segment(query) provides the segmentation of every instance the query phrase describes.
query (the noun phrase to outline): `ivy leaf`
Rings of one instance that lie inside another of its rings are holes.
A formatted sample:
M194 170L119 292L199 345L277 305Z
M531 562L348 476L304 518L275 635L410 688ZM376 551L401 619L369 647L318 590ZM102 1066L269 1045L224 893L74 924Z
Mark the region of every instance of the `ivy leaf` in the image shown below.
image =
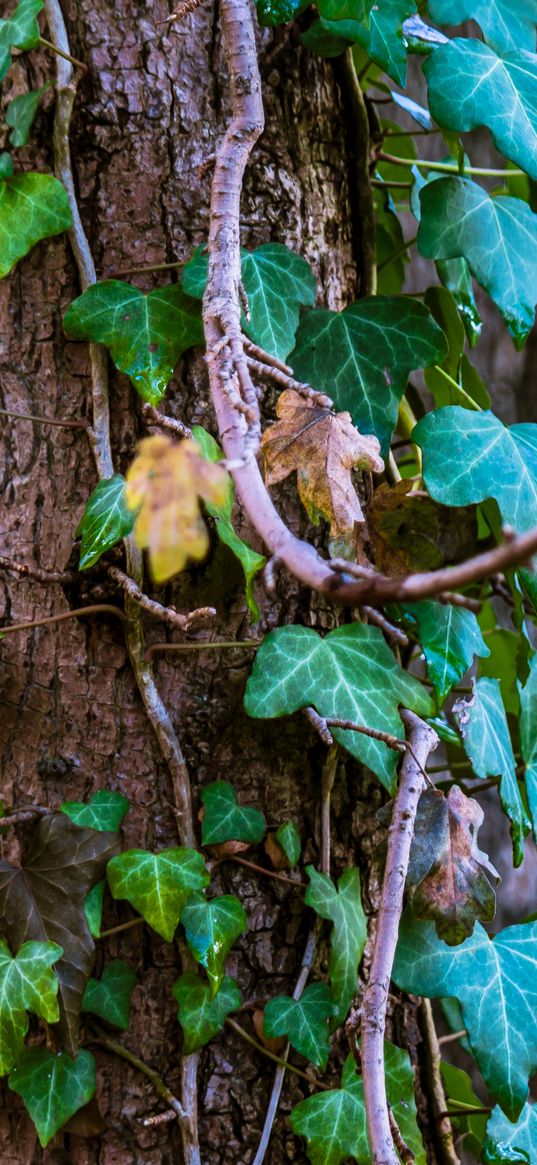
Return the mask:
M305 868L311 883L305 893L305 901L319 917L330 920L333 924L331 935L331 950L328 968L335 1003L334 1014L339 1024L344 1020L353 997L357 990L357 975L367 936L367 924L361 901L359 871L352 867L346 868L336 887L328 875L317 872L312 865Z
M523 1165L531 1165L537 1158L537 1106L527 1103L524 1107L516 1124L511 1123L504 1115L499 1107L494 1108L486 1126L486 1136L482 1149L481 1161L486 1165L512 1165L516 1163Z
M423 129L430 130L434 129L434 124L428 110L420 105L406 94L395 91L390 91L391 98L394 103L401 108Z
M272 243L260 246L253 252L241 251L241 277L248 305L249 319L243 312L242 329L250 339L278 358L285 360L294 345L301 306L312 306L315 302L317 287L316 280L306 260L281 244ZM208 260L203 247L198 247L183 270L182 286L190 296L201 298L204 292L207 276Z
M491 412L472 412L459 406L450 406L427 414L414 428L412 437L423 450L424 481L431 496L443 505L466 506L493 498L497 501L503 522L513 526L520 534L537 524L537 424L517 424L508 428Z
M13 175L14 169L13 162L10 154L4 151L0 153L0 180L9 178Z
M178 1018L183 1030L184 1041L183 1054L188 1055L206 1044L222 1030L226 1016L240 1007L242 1002L242 995L235 981L229 977L225 977L216 995L212 994L210 985L205 983L192 972L187 972L182 974L173 986L172 992L178 1004Z
M99 481L88 500L75 534L81 538L79 570L84 570L94 565L106 551L131 533L135 522L136 514L127 507L125 499L126 482L122 475L116 474L110 478Z
M36 17L43 7L45 0L20 0L12 16L8 19L0 21L0 81L2 81L11 63L11 47L24 51L36 47L39 42L40 32Z
M290 1121L293 1132L308 1139L307 1153L312 1165L338 1165L350 1158L362 1165L370 1165L371 1157L366 1127L365 1106L362 1077L356 1074L353 1058L349 1056L344 1064L340 1089L321 1092L299 1103L290 1113ZM385 1042L386 1087L389 1104L406 1145L412 1151L415 1165L427 1165L416 1117L413 1071L408 1055L404 1050Z
M255 808L239 806L234 788L227 781L216 781L201 791L201 798L204 808L204 814L202 824L202 845L220 844L229 841L239 841L255 844L262 840L266 831L266 822L262 813Z
M264 1012L264 1032L270 1038L286 1036L294 1048L318 1067L325 1070L330 1050L329 1046L327 1021L336 1009L331 991L325 984L319 982L307 986L298 1000L285 996L278 996L272 999L266 1004Z
M317 0L316 6L321 17L326 20L331 20L342 21L349 20L361 22L367 25L374 2L374 0Z
M19 260L23 257L42 239L60 234L72 226L71 212L66 192L61 183L52 175L33 173L25 173L6 178L0 182L0 279L8 274Z
M276 832L275 837L288 861L289 865L293 868L297 865L301 852L301 839L299 831L297 827L293 821L289 821L279 826Z
M382 4L373 4L368 27L355 21L336 18L331 21L322 20L326 28L362 45L368 55L398 84L404 89L406 82L406 43L403 33L403 22L416 12L417 6L415 0L382 0Z
M101 879L90 891L86 898L84 905L84 912L88 928L93 938L99 938L100 934L102 919L105 879Z
M520 700L520 745L522 757L525 765L525 779L529 809L533 824L533 833L537 841L537 655L534 655L530 664L529 675L524 687L519 686Z
M262 26L271 26L291 22L308 4L310 0L257 0L257 11L259 22Z
M114 279L93 284L71 304L64 318L64 330L71 339L95 341L106 346L117 369L129 376L131 382L143 400L156 406L164 395L178 360L187 349L204 341L199 305L184 293L180 285L174 284L146 293L126 283Z
M480 376L470 363L464 351L467 334L471 344L477 342L481 329L481 322L476 310L474 315L470 304L475 305L470 274L466 260L448 260L436 266L444 285L429 288L425 294L424 301L445 334L448 342L448 353L440 369L434 368L425 371L425 381L434 398L436 405L464 404L466 395L467 407L474 407L476 402L482 409L490 407L490 397ZM449 274L450 268L460 268L466 273L462 275L462 284L458 274L452 284ZM459 294L463 282L469 288L469 297ZM451 384L443 372L447 373L462 389L463 393ZM449 270L440 272L440 266Z
M95 1061L91 1053L82 1049L73 1060L65 1051L57 1054L43 1048L28 1048L9 1078L9 1088L21 1096L36 1128L41 1146L45 1147L56 1133L95 1093L96 1083Z
M239 537L233 526L232 517L235 494L232 478L228 475L226 496L222 505L216 506L206 500L205 506L209 514L214 518L217 534L221 541L226 544L240 562L244 572L247 605L255 621L259 620L259 609L253 593L253 584L255 576L266 565L266 558L255 551ZM192 436L204 456L211 462L217 462L223 458L223 453L219 445L209 433L200 426L193 426Z
M433 21L440 24L456 25L472 19L480 25L486 42L500 52L515 52L518 48L534 53L536 44L537 0L524 0L523 5L517 0L429 0L428 8Z
M393 978L402 990L432 998L447 996L456 998L461 1005L463 1020L474 1057L488 1087L510 1120L516 1121L527 1098L527 1080L537 1067L537 922L507 928L490 940L484 928L477 922L473 935L456 948L449 948L437 937L433 923L416 923L407 913L400 928Z
M428 673L433 683L440 702L444 701L452 687L459 681L472 664L475 655L483 657L491 654L485 642L475 614L463 608L428 600L417 603L404 605L403 610L417 624L418 636L426 657Z
M444 358L447 348L445 338L423 304L412 298L376 296L351 305L339 313L323 309L312 310L301 319L297 335L297 343L291 361L297 377L331 396L338 410L350 412L353 422L362 433L375 434L380 441L383 452L387 451L397 418L399 405L410 371L436 363Z
M131 966L120 959L115 959L106 965L102 974L101 980L89 978L84 994L82 1005L82 1010L96 1015L111 1025L124 1030L128 1028L131 994L137 982L137 977Z
M53 942L25 942L20 948L16 956L12 957L7 943L0 938L0 1076L9 1072L19 1060L29 1024L26 1012L30 1010L50 1023L58 1022L59 1014L57 997L59 981L51 967L62 957L62 947Z
M216 506L224 505L227 494L227 473L221 465L209 463L201 454L195 442L190 439L174 442L164 436L152 436L139 442L137 455L128 470L126 479L125 498L128 508L135 511L134 538L139 548L148 550L154 580L158 583L166 582L185 567L189 559L198 561L205 557L209 547L208 532L199 510L199 498Z
M120 793L108 790L99 790L92 794L89 803L75 802L64 802L60 807L60 811L66 814L77 826L90 828L99 831L105 831L118 832L122 821L129 808L129 800Z
M202 856L198 851L184 847L164 849L156 854L142 850L134 849L123 852L112 859L107 865L107 878L114 899L127 899L153 929L167 941L171 942L185 906L192 892L203 889L211 881Z
M335 629L322 638L313 630L300 626L284 626L270 632L259 649L246 687L245 708L250 716L269 719L289 714L312 704L321 716L349 719L361 725L402 736L403 728L397 709L401 704L425 716L434 712L432 701L418 681L400 668L378 628L354 622ZM397 757L385 744L358 733L334 728L333 735L349 752L373 771L390 791L394 792Z
M30 131L37 113L42 95L50 88L48 83L40 88L18 96L8 104L5 118L6 124L10 127L9 142L15 148L23 147L28 143Z
M448 945L456 946L472 933L476 919L489 922L494 918L496 899L489 878L500 878L497 872L477 846L477 834L484 819L482 807L454 785L450 789L447 797L438 789L427 789L420 798L406 884L411 893L412 908L416 918L434 920L438 936Z
M477 1161L482 1161L481 1152L487 1124L487 1115L478 1111L482 1108L482 1101L475 1094L470 1077L465 1071L445 1061L440 1061L440 1068L441 1076L447 1101L446 1108L453 1110L458 1107L467 1113L459 1117L452 1115L451 1119L458 1134L462 1134L465 1153L473 1153ZM478 1109L476 1113L472 1115L471 1109Z
M60 1038L69 1051L76 1053L79 1014L85 985L93 964L94 943L86 923L84 904L89 891L103 875L107 861L118 850L117 834L77 828L64 813L43 817L35 830L28 851L19 867L0 860L0 919L12 945L16 947L28 940L49 940L63 947L63 954L55 969L59 980Z
M474 695L469 701L461 700L452 708L458 722L466 751L477 777L501 776L499 794L502 805L511 822L511 831L515 867L520 865L524 858L524 838L531 827L519 791L516 775L516 765L498 679L483 678L474 683Z
M516 347L521 348L533 324L537 299L537 277L535 271L537 260L537 217L525 202L508 196L491 197L484 189L465 177L444 177L427 183L421 190L421 218L418 234L418 247L423 256L440 260L452 260L461 256L466 259L473 274L500 309Z
M286 390L279 397L275 410L279 420L264 431L261 445L264 461L266 485L272 486L296 471L299 496L312 522L317 524L321 515L329 522L331 538L348 541L352 547L355 541L355 524L364 524L363 511L352 480L352 470L356 468L381 473L385 470L378 440L374 437L362 436L352 424L349 413L337 413L301 396L293 390Z
M488 127L498 150L522 169L533 179L537 179L537 103L536 58L533 53L522 51L502 56L477 39L453 39L437 48L424 62L423 69L428 85L428 102L432 117L441 127L458 133L467 132L482 126ZM455 76L458 84L452 84Z
M223 981L225 960L236 938L248 928L248 918L239 900L234 895L223 895L207 901L203 894L195 892L190 897L182 913L181 921L184 928L188 946L197 962L205 968L211 987L212 998L217 993Z

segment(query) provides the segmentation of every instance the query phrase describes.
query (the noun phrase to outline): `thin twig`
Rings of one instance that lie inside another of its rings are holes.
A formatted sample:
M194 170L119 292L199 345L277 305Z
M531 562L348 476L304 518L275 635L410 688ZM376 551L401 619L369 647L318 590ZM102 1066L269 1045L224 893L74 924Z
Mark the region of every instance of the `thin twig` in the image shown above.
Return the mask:
M73 66L84 72L88 72L88 65L74 57L69 53L60 48L54 43L42 37L39 37L39 44L51 50L59 57L67 61Z
M227 861L243 866L265 876L285 883L297 888L303 888L306 884L299 878L295 879L276 870L270 870L235 854L230 854L225 855L217 860L214 865Z
M299 1068L273 1053L268 1050L263 1044L259 1042L247 1032L229 1016L225 1020L226 1025L265 1057L269 1059L280 1066L283 1070L288 1069L296 1075L305 1080L311 1085L317 1089L326 1090L330 1087L313 1078ZM258 1165L257 1156L254 1165Z
M86 422L81 420L77 421L60 420L49 418L39 415L22 413L0 408L0 414L15 419L24 420L46 425L70 429L87 430Z
M22 809L5 816L0 816L0 830L4 828L33 820L37 817L46 816L50 814L51 810L45 807L39 806L33 806L26 809Z
M174 1109L169 1109L149 1117L144 1118L142 1122L145 1127L153 1127L158 1126L164 1123L168 1123L176 1119L177 1119L177 1114Z
M199 6L202 0L183 0L166 19L165 21L159 21L158 24L170 24L173 22L181 21L188 15L196 10Z
M381 628L389 639L404 647L409 646L409 640L405 632L394 626L382 613L375 609L368 606L362 606L362 613L369 623L373 624Z
M430 170L448 174L452 173L463 177L467 175L472 176L509 178L523 176L525 172L515 169L511 170L483 168L468 166L464 166L462 173L458 166L442 162L424 159L407 159L383 152L379 156L379 161L407 167L425 167Z
M428 1092L431 1098L437 1130L441 1160L440 1165L459 1165L459 1159L455 1149L452 1127L449 1118L444 1115L447 1105L445 1093L440 1070L441 1058L440 1047L435 1025L431 1003L429 999L422 999L420 1011L421 1027L426 1050L426 1065L428 1088Z
M187 614L181 614L172 607L165 607L156 601L149 598L128 575L117 567L111 566L107 568L109 575L125 593L129 595L142 609L152 616L159 619L174 628L186 631L194 621L200 618L214 617L216 613L215 608L208 607L195 609Z
M267 352L248 338L243 335L243 347L248 356L271 368L278 370L289 377L293 377L293 369L275 356Z
M325 719L318 714L311 705L303 709L304 714L320 737L324 744L329 748L334 744L334 739L328 727Z
M146 420L151 424L172 432L176 435L182 438L190 438L192 435L191 429L181 421L160 413L156 408L147 403L143 405L142 412Z
M438 1045L441 1046L460 1039L467 1035L466 1029L460 1029L459 1031L447 1034L442 1036L438 1038Z
M481 600L451 591L439 592L437 597L439 602L446 605L452 605L467 609L474 613L478 614L481 610L482 604Z
M167 262L130 267L106 272L102 277L104 280L116 279L135 274L141 274L164 270L182 268L185 264L184 260Z
M339 751L339 745L334 742L328 751L322 772L321 801L321 872L330 875L331 838L330 827L330 814L331 794L337 770Z
M0 627L0 636L20 631L53 624L74 618L84 617L95 614L104 613L112 614L119 618L123 623L128 622L124 613L118 608L110 604L96 604L85 607L76 609L66 612L35 620Z
M100 932L99 939L103 939L131 929L143 923L144 919L142 917L138 917Z
M169 1089L159 1074L152 1069L143 1061L123 1045L107 1035L101 1029L95 1028L98 1034L90 1039L90 1042L111 1052L124 1060L143 1074L151 1083L157 1093L174 1112L177 1118L182 1122L186 1122L188 1118L180 1102Z
M410 712L402 712L412 752L407 751L401 767L398 793L395 799L389 837L385 872L369 978L362 1001L362 1051L364 1090L368 1133L373 1165L400 1165L393 1141L386 1092L384 1061L384 1037L388 996L402 908L405 883L418 803L424 784L422 773L430 753L438 744L438 737L432 728Z
M76 576L75 574L69 571L50 571L46 569L27 564L19 563L4 556L0 555L0 569L4 569L12 572L22 577L29 577L36 581L45 585L57 584L67 584L73 582Z
M246 360L252 373L256 373L260 378L271 381L284 390L289 389L312 401L322 409L334 409L334 403L330 397L323 393L315 390L309 385L296 380L293 376L283 372L278 368L248 356Z

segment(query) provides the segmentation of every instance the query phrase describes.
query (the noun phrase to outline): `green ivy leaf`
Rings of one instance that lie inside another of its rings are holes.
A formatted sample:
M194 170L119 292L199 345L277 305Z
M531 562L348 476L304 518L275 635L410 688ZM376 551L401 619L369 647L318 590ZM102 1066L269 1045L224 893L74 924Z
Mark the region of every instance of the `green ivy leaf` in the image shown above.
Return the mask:
M29 1024L26 1012L31 1011L52 1024L59 1019L58 994L59 980L51 967L62 957L63 949L58 944L45 941L26 942L20 948L16 956L12 957L7 943L0 938L0 1076L9 1072L19 1060Z
M492 497L497 501L503 522L512 525L520 534L537 524L537 424L517 424L508 428L491 412L476 413L455 405L429 413L414 428L412 437L423 450L424 478L428 491L435 500L449 506L465 506L481 502Z
M226 1016L240 1007L242 1002L242 995L235 981L226 975L217 994L213 996L209 985L205 983L192 972L187 972L182 974L173 986L172 992L178 1004L178 1018L183 1030L184 1039L183 1054L188 1055L206 1044L222 1030Z
M36 1128L41 1146L45 1147L56 1133L95 1093L96 1083L95 1061L91 1053L82 1049L74 1060L65 1052L56 1054L43 1048L28 1048L9 1078L9 1087L21 1096Z
M167 941L171 942L185 906L192 892L203 889L211 881L202 856L198 851L184 847L179 847L164 850L156 854L142 850L132 849L118 855L109 862L107 868L107 878L114 899L127 899L153 929Z
M410 371L436 363L444 358L447 348L445 337L423 304L412 298L376 296L351 305L340 313L319 309L307 313L302 319L298 330L296 347L291 359L295 374L300 379L329 394L335 402L337 410L350 412L354 423L363 434L375 433L386 453L396 423L399 405Z
M43 7L45 0L20 0L12 16L8 19L0 21L0 81L2 81L11 63L11 48L16 48L23 51L35 48L39 42L40 32L36 17Z
M188 946L197 962L205 968L211 987L211 996L214 997L223 982L225 959L236 938L248 928L248 918L239 900L234 895L223 895L207 901L203 894L197 892L192 894L182 912L181 921L184 928Z
M434 714L432 700L417 680L399 667L380 630L364 624L354 623L339 627L322 638L313 630L300 626L281 627L269 633L259 649L246 687L245 708L250 716L269 719L289 714L312 704L321 716L349 719L361 725L402 736L403 729L397 708L403 705L423 715ZM395 788L396 755L383 743L349 730L333 729L333 735L349 752L373 771L392 793Z
M110 478L101 480L95 488L87 501L81 520L75 534L81 538L79 570L84 570L94 565L102 555L119 541L131 534L136 518L136 511L129 510L125 501L125 480L122 475L116 474Z
M537 0L510 0L429 0L428 7L432 20L440 24L456 25L472 19L480 25L486 42L500 52L515 52L520 48L534 53L536 44Z
M199 305L187 295L177 283L145 294L135 287L117 280L108 280L91 286L71 304L64 318L64 328L68 337L78 340L89 340L104 344L109 349L111 357L118 370L127 375L143 400L156 406L164 395L178 360L187 349L204 341L203 330Z
M262 26L271 26L291 22L308 4L310 0L257 0L257 11L259 22Z
M323 1070L326 1066L330 1049L329 1045L327 1021L336 1009L331 991L325 984L318 982L306 987L298 1000L285 996L278 996L272 999L266 1004L264 1012L264 1031L269 1038L286 1036L297 1051Z
M13 162L10 154L4 151L5 152L0 153L0 180L9 178L13 175L14 169Z
M477 39L455 39L438 47L424 62L423 71L427 79L429 107L433 118L441 127L458 133L467 132L482 126L488 127L499 151L518 165L533 179L537 179L537 102L536 59L534 54L522 51L503 57Z
M296 825L293 821L288 821L279 826L276 832L276 839L289 863L292 869L296 866L299 860L301 852L301 839L299 831Z
M290 1113L290 1121L293 1132L308 1139L307 1153L312 1165L338 1165L350 1158L362 1165L370 1165L371 1157L367 1135L363 1081L356 1073L353 1059L350 1055L344 1063L340 1089L321 1092L299 1103ZM385 1042L386 1089L389 1103L403 1139L414 1155L415 1165L426 1165L426 1157L416 1119L413 1070L407 1052Z
M108 790L100 790L92 794L89 803L75 802L64 802L60 807L60 811L66 814L77 826L90 828L96 830L117 832L125 815L129 808L129 800L120 793Z
M322 918L330 920L333 924L331 935L331 950L328 968L334 999L337 1006L334 1010L337 1022L341 1023L346 1016L350 1004L357 990L357 975L367 936L367 924L361 901L359 871L352 867L346 868L336 887L328 875L317 872L311 865L306 868L310 883L305 893L305 902Z
M137 977L131 966L120 959L115 959L108 963L105 967L100 981L90 977L85 990L82 1005L82 1011L93 1013L108 1023L118 1028L126 1030L129 1023L130 1002L132 993L137 981Z
M368 27L355 21L336 18L332 21L322 20L326 28L362 45L368 55L398 84L404 88L406 84L406 63L407 49L403 31L403 23L405 19L415 13L417 8L415 0L382 0L382 4L373 4Z
M521 348L533 324L537 299L537 217L525 202L506 196L490 197L488 193L470 179L459 177L444 177L427 183L420 192L421 218L418 234L418 247L423 256L440 260L452 260L461 256L466 259L473 274L500 309L516 347Z
M229 841L241 841L253 844L260 842L266 833L266 822L262 813L255 808L243 807L238 804L235 790L227 781L216 781L201 791L201 798L205 809L202 824L202 845L218 844Z
M406 604L402 610L417 623L419 641L424 649L428 673L433 683L440 702L443 703L450 690L461 678L472 664L474 656L489 656L489 649L483 639L482 633L474 613L461 607L427 600L414 604Z
M465 315L465 308L458 291L448 288L449 274L443 281L445 286L429 288L425 294L424 301L446 336L448 343L448 352L441 366L441 370L434 368L427 369L424 374L426 383L432 394L437 406L466 403L464 394L468 392L468 368L472 368L464 352L467 326L470 316ZM467 407L472 407L476 403L485 408L490 407L490 397L478 373L471 387L477 386L477 399L474 391L469 393L471 398L467 403ZM449 260L442 265L447 268L461 268L465 273L473 302L473 295L469 271L465 260ZM477 340L481 327L479 317L472 318L472 334ZM462 393L452 386L448 377L455 381L465 391ZM457 275L455 282L459 290L461 285ZM447 372L447 377L441 374Z
M441 1075L447 1102L446 1107L451 1110L460 1107L467 1110L466 1114L459 1117L455 1116L451 1117L456 1132L462 1134L465 1153L474 1153L476 1160L482 1161L481 1151L486 1129L487 1121L487 1115L478 1111L475 1115L470 1114L472 1108L479 1109L483 1107L480 1099L474 1092L471 1080L466 1072L445 1061L441 1061L440 1066Z
M499 792L502 805L511 822L511 831L515 867L520 865L524 858L524 838L531 827L520 795L516 774L516 765L498 679L482 678L475 685L474 695L469 701L461 700L454 706L453 711L458 721L466 752L471 762L475 775L481 778L492 776L501 776Z
M529 809L533 824L533 831L534 837L537 842L537 655L534 655L530 664L529 675L525 685L519 686L520 702L520 745L522 757L525 765L525 779Z
M30 131L34 121L42 95L49 89L49 83L36 90L20 95L10 102L7 108L5 120L11 131L9 135L9 142L15 148L23 147L28 143Z
M281 244L272 243L260 246L253 252L241 251L241 277L248 304L249 318L242 316L242 327L248 337L273 355L285 361L294 344L301 306L312 306L315 302L317 287L316 280L306 260ZM207 278L208 259L204 247L198 247L183 270L182 285L187 294L199 298L203 296Z
M428 110L420 105L406 94L399 93L396 91L390 91L391 98L394 103L401 108L423 129L434 129L434 124Z
M101 929L103 905L105 883L105 879L101 879L90 891L86 898L84 905L84 911L87 925L93 938L99 938Z
M415 923L407 912L400 929L393 979L402 990L432 998L447 996L456 998L461 1005L463 1020L475 1059L487 1086L511 1121L517 1119L527 1098L527 1079L537 1069L537 922L507 928L490 940L482 925L477 922L473 935L456 948L446 946L436 935L433 923Z
M204 503L207 510L214 519L218 536L223 543L227 545L240 562L244 572L247 605L255 621L259 620L259 609L253 593L253 584L255 576L266 565L266 558L256 552L237 535L232 523L232 516L235 493L232 479L229 474L226 502L221 506L216 506L208 502ZM199 426L194 426L192 430L193 438L203 454L209 461L215 462L223 459L223 453L217 442L206 430Z
M486 1126L486 1136L482 1149L482 1155L480 1159L484 1165L513 1165L518 1162L522 1165L530 1165L537 1160L537 1106L528 1103L524 1107L516 1124L511 1123L504 1115L499 1107L494 1108Z
M0 279L8 274L19 260L23 257L41 240L61 233L70 228L72 221L67 194L61 183L52 175L33 173L25 173L0 181Z

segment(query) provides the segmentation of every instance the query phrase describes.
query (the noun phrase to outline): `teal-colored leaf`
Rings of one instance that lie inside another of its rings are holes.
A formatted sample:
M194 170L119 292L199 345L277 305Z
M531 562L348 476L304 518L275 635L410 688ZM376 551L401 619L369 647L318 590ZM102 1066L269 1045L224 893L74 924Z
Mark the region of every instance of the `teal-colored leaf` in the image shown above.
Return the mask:
M262 26L271 26L291 22L308 4L310 0L256 0L257 11L259 22Z
M505 711L501 697L499 680L483 677L475 683L474 696L468 701L461 700L453 707L460 728L466 752L471 762L475 775L481 778L496 776L501 777L499 792L501 803L511 822L511 831L515 867L520 865L524 857L524 840L531 827L520 795L516 774L516 766Z
M348 411L360 432L377 436L386 453L396 422L400 400L405 390L409 372L442 361L446 352L445 337L423 304L413 298L376 296L351 305L340 313L320 309L309 312L302 318L298 331L296 348L290 360L297 377L331 396L338 411Z
M174 982L172 992L178 1004L178 1018L183 1030L183 1054L188 1055L206 1044L222 1030L227 1015L241 1006L242 996L239 988L231 977L225 977L216 995L212 994L210 985L205 983L192 972L185 972Z
M427 80L429 107L433 118L441 127L458 133L467 132L482 126L488 127L498 150L522 169L532 178L537 179L537 59L533 53L522 51L502 56L477 39L455 39L438 47L424 63L423 70Z
M482 409L490 407L490 398L483 382L464 353L466 335L470 332L477 340L481 326L478 314L472 316L471 311L466 309L466 304L474 303L470 274L465 260L449 260L442 264L437 264L437 268L457 268L454 279L445 271L439 273L444 285L431 287L426 292L424 301L444 333L448 342L448 352L440 367L427 369L424 374L426 383L438 407L456 403L473 409L477 403ZM463 283L469 287L468 299L460 294Z
M278 996L272 999L266 1004L264 1012L264 1032L270 1039L286 1036L297 1051L323 1070L326 1066L329 1053L328 1020L335 1012L334 1000L331 991L325 984L318 982L306 987L298 1000L285 996Z
M327 29L360 43L370 57L397 83L404 88L406 84L406 43L403 33L403 22L416 11L417 6L415 0L382 0L382 3L373 4L368 27L356 21L335 18L331 21L323 21Z
M354 623L337 628L322 638L313 630L300 626L283 626L268 634L258 652L245 692L245 709L250 716L269 719L289 714L312 704L321 716L343 718L399 736L404 734L398 710L400 704L423 715L434 714L432 700L417 680L399 667L380 630L367 624ZM385 744L359 733L335 728L332 734L350 753L376 773L389 791L394 792L397 757Z
M367 936L367 924L361 900L359 871L352 867L346 868L336 887L328 875L317 872L311 865L306 868L310 883L305 893L305 902L322 918L330 920L333 924L330 941L330 955L328 968L335 1005L334 1014L339 1024L345 1019L351 1002L357 990L357 975Z
M106 551L131 533L136 519L136 512L128 509L125 500L125 478L121 475L116 473L113 477L101 480L90 495L76 533L81 539L79 569L83 570L93 566Z
M299 860L301 852L301 839L299 831L296 825L293 821L288 821L279 826L276 832L276 839L284 853L291 867L294 868Z
M183 847L177 847L154 854L143 850L129 850L113 858L107 865L107 878L114 899L127 899L161 937L171 942L187 901L192 893L208 885L210 878L201 854L194 850Z
M181 917L188 945L197 962L205 968L211 987L211 994L214 998L224 978L225 959L237 937L248 928L248 918L239 900L234 895L225 895L214 898L208 901L203 894L196 892L189 898Z
M522 49L534 53L536 45L537 0L477 0L429 0L428 7L432 20L440 24L456 25L472 19L480 25L486 42L500 52L510 53Z
M498 504L503 522L521 533L537 525L537 425L528 423L514 425L507 429L491 411L475 412L452 405L430 413L416 424L412 436L423 451L424 478L428 491L435 500L449 506L466 506L494 498Z
M340 36L324 27L320 19L316 19L301 35L301 42L308 50L322 57L330 59L341 55L351 43L347 38Z
M492 602L488 600L482 604L478 620L486 640L489 651L488 658L479 660L478 675L499 679L502 699L506 712L518 718L520 711L519 685L525 684L529 674L529 660L532 653L531 645L525 632L523 614L519 624L519 630L514 631L497 625L497 613L494 609ZM513 607L512 617L514 622L517 613Z
M519 685L520 703L520 745L522 758L525 765L525 778L528 803L533 825L533 831L534 837L537 842L537 655L534 655L530 664L529 675L524 686Z
M21 1096L36 1128L41 1146L45 1147L60 1128L82 1107L87 1103L95 1093L96 1083L95 1061L91 1053L82 1049L74 1060L65 1052L55 1053L43 1048L28 1048L9 1078L9 1088Z
M216 530L221 541L229 547L241 564L244 573L247 605L255 621L259 620L259 609L254 596L253 587L255 576L266 565L266 558L252 549L235 531L232 521L234 498L234 488L232 478L228 475L227 499L222 506L216 506L208 502L204 503L207 510L215 520ZM200 426L193 426L192 436L203 454L208 460L215 462L222 459L223 453L219 445L209 433Z
M120 793L108 790L100 790L92 794L89 803L75 802L64 802L60 807L61 812L65 813L77 826L91 828L96 830L117 832L125 815L129 808L129 800Z
M45 0L20 0L12 16L8 19L0 19L0 81L2 81L11 63L11 48L16 48L23 51L36 47L39 42L40 32L36 17L43 7Z
M179 358L187 349L204 341L203 329L199 304L187 295L177 283L145 294L135 287L117 280L108 280L91 286L71 304L64 317L64 327L67 335L76 340L90 340L104 344L109 350L112 359L119 371L125 373L144 401L156 406L163 397Z
M90 977L85 990L82 1005L82 1011L93 1013L112 1025L123 1030L127 1029L129 1022L130 1001L133 990L137 982L137 977L131 966L120 959L115 959L108 963L105 967L100 980Z
M202 845L218 844L233 840L254 844L261 841L266 831L266 822L262 813L253 807L243 807L238 804L234 788L227 781L216 781L201 791L201 798L205 809L202 824Z
M37 90L20 95L10 102L7 108L5 120L11 131L9 135L9 142L15 149L27 145L31 128L38 110L41 98L50 86L46 84Z
M482 322L476 303L469 266L465 259L458 258L456 259L438 260L436 264L437 273L444 287L452 294L463 322L467 337L471 346L475 346L482 331ZM487 404L491 403L489 398Z
M52 175L33 173L24 173L3 180L0 184L0 279L8 274L19 260L23 257L42 239L60 234L71 226L72 220L67 194L61 183Z
M14 167L10 154L4 151L0 153L0 180L9 178L13 175Z
M407 913L402 922L393 975L394 980L402 990L432 998L447 996L455 997L461 1005L463 1020L475 1059L487 1086L511 1121L517 1119L527 1098L528 1079L537 1068L537 923L529 923L504 929L491 941L481 924L477 923L473 935L459 946L449 948L438 938L433 923L418 923Z
M391 91L391 97L394 103L405 111L422 128L427 130L435 128L432 119L427 109L417 103L406 94L402 94L395 91Z
M58 1021L59 1013L57 997L59 981L51 966L62 957L63 949L55 943L44 941L31 941L23 944L14 958L11 954L5 939L0 939L0 1075L7 1074L19 1060L29 1024L26 1012L30 1011L52 1023Z
M440 260L453 260L459 257L466 259L473 274L500 309L516 347L521 347L533 324L537 299L537 217L526 203L520 200L502 196L491 198L485 190L467 178L457 177L444 177L427 183L420 192L421 218L418 234L418 248L423 256Z
M487 1115L478 1111L474 1114L470 1111L474 1108L478 1110L483 1107L482 1100L475 1094L470 1077L465 1071L445 1061L441 1061L440 1066L441 1076L446 1098L446 1108L454 1111L458 1107L465 1111L464 1115L451 1117L452 1123L456 1133L462 1135L465 1153L473 1153L477 1160L481 1162L481 1151L487 1124Z
M297 1105L290 1114L290 1121L293 1131L307 1139L307 1152L312 1165L339 1165L350 1158L360 1165L371 1165L371 1156L367 1137L363 1080L356 1072L353 1059L350 1055L344 1063L340 1089L320 1092ZM385 1042L385 1070L388 1101L404 1141L413 1154L415 1165L426 1165L426 1157L417 1123L414 1096L414 1074L408 1055L404 1050Z
M248 305L248 317L243 312L242 325L245 335L273 355L285 360L294 345L301 306L312 306L315 302L317 287L315 278L307 261L282 244L273 243L260 246L253 252L241 251L241 278ZM182 285L187 294L201 298L204 292L207 277L208 259L203 247L198 247L183 270Z
M494 1108L486 1126L486 1136L482 1149L481 1161L486 1165L531 1165L537 1160L537 1107L528 1103L524 1107L516 1124L511 1123L504 1115L500 1107Z
M90 933L93 938L99 938L101 929L103 906L105 883L105 879L101 879L90 891L86 898L84 906L84 911L86 920Z
M489 656L489 651L474 613L463 608L428 600L417 603L405 605L404 610L417 624L419 640L425 653L428 673L433 683L440 702L444 701L450 690L461 678L472 664L474 655Z

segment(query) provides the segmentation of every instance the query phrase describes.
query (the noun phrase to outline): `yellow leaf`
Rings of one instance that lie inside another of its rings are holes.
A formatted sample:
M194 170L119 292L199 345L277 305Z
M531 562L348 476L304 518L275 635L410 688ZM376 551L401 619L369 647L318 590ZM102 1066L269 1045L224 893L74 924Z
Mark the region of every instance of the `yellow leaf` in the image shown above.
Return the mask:
M228 477L222 466L208 461L202 457L195 442L189 439L176 443L164 436L152 436L139 442L138 452L126 475L126 503L129 508L138 511L134 528L134 536L138 546L149 551L151 570L154 580L159 583L165 582L184 568L189 559L201 560L207 552L209 543L207 529L200 513L199 497L215 506L224 504L227 495Z

